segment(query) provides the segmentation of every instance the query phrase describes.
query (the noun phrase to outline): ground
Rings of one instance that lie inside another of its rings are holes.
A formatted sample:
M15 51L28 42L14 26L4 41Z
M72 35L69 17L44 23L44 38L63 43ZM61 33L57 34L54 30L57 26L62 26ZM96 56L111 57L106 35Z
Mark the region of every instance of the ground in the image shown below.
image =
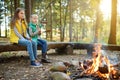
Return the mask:
M69 61L73 59L79 60L81 61L86 59L87 58L89 57L87 56L86 51L78 51L79 54L76 53L71 55L66 54L62 55L59 55L55 53L51 53L47 56L49 56L49 59L51 59L52 63L44 63L42 68L34 68L30 66L30 64L28 55L24 55L27 53L25 52L20 52L14 53L16 52L10 53L4 53L0 55L0 80L45 80L45 79L44 75L43 75L46 70L50 68L53 63L60 61ZM38 56L40 60L41 56L41 55L39 54Z

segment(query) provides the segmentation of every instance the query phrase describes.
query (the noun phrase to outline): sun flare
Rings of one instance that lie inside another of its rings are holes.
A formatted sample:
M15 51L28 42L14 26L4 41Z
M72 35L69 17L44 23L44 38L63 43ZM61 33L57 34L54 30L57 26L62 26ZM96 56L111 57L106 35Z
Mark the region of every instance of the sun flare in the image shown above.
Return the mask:
M111 14L111 0L101 0L100 8L102 12L102 13L106 15ZM120 13L120 0L118 0L117 3L117 11L119 15Z
M101 8L102 13L106 15L106 14L110 14L111 12L111 0L102 0L100 6L100 10Z

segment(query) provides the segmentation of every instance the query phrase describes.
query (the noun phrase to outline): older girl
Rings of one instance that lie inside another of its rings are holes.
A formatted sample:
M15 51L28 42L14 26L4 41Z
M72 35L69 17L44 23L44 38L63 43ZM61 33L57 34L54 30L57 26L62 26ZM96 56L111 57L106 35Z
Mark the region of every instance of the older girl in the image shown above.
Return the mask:
M37 61L37 44L33 41L31 39L27 34L27 26L26 22L25 17L24 9L20 8L17 8L13 17L11 21L11 29L10 42L15 43L19 45L26 46L27 48L27 50L29 54L31 65L31 66L35 67L39 67L43 65L41 63Z

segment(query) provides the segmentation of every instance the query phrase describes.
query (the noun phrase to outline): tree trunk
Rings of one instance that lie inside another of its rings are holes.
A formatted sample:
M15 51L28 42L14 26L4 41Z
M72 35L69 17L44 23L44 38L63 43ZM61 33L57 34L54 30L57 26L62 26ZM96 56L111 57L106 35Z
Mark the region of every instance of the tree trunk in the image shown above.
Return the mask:
M60 0L59 5L60 3L60 41L64 41L62 39L62 32L63 34L62 29L62 24L61 20L62 22L61 17L61 0Z
M70 0L69 7L69 11L70 9L69 14L70 18L69 29L69 37L70 39L69 40L71 43L72 39L72 25L73 27L72 22L72 0Z
M11 3L10 10L11 17L12 19L13 9L13 2L14 1L10 0L10 5Z
M51 4L52 0L51 0L50 3L51 3L50 6L50 31L51 29L50 36L50 41L52 41L52 2Z
M60 1L60 40L61 42L64 41L64 37L63 34L64 36L63 32L64 28L63 30L64 27L62 25L62 13L61 9L62 11L61 4L61 0Z
M50 30L50 32L47 32L46 35L47 40L52 41L52 5L50 5L54 2L51 0L49 1L51 2L46 1L46 2L48 5L46 7L45 12L46 10L45 14L47 21L48 22L46 26L46 30ZM43 16L43 18L44 18L44 17Z
M35 13L34 12L34 8L35 0L31 0L31 14Z
M68 5L67 5L65 9L64 12L65 10L64 15L64 21L63 34L63 42L65 38L65 32L67 21L66 23L67 18L66 20L68 12ZM68 2L67 0L67 4L68 4L69 0ZM67 32L67 31L66 30L66 32Z
M20 8L20 0L14 0L14 7L15 11L19 6Z
M111 15L111 22L110 33L109 37L108 44L116 44L116 20L117 16L116 18L117 14L117 0L112 0L112 3L111 12L112 10Z
M25 0L25 13L27 22L29 23L30 21L31 9L31 0Z
M97 43L98 42L99 34L100 22L100 15L101 17L100 12L99 6L100 2L99 0L97 4L98 4L96 7L96 18L95 29L94 42Z

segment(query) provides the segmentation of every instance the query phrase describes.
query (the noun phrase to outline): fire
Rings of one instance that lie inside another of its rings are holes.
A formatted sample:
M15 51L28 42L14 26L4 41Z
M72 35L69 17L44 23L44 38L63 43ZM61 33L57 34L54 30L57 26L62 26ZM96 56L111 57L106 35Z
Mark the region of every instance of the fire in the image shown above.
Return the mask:
M111 72L114 73L116 72L113 67L110 66L113 64L110 64L110 60L106 57L108 56L103 55L102 51L101 50L101 44L95 44L94 47L94 51L92 55L93 59L92 57L92 62L91 66L88 66L86 70L84 72L87 74L95 74L99 76L100 77L106 78L108 80L109 80L109 79Z

